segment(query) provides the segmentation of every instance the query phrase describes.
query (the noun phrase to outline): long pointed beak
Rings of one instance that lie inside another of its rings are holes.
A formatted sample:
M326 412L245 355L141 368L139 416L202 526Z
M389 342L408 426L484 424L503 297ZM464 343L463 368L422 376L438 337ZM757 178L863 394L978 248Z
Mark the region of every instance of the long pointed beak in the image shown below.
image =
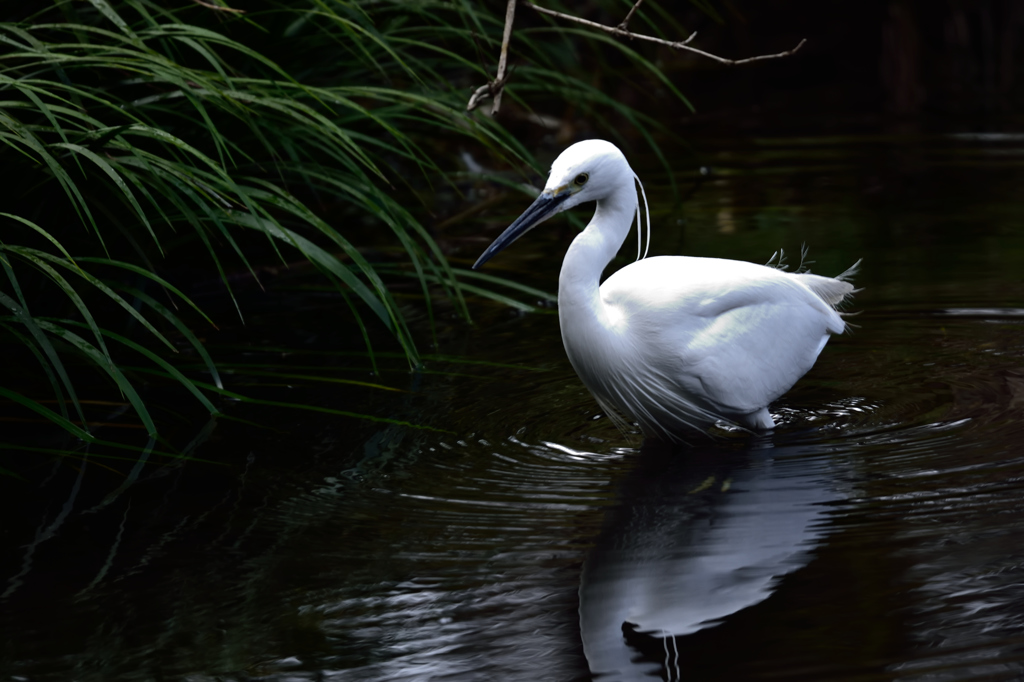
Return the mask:
M485 250L472 267L474 270L478 269L494 256L531 229L558 212L562 204L573 194L569 190L555 196L546 192L539 195L535 201Z

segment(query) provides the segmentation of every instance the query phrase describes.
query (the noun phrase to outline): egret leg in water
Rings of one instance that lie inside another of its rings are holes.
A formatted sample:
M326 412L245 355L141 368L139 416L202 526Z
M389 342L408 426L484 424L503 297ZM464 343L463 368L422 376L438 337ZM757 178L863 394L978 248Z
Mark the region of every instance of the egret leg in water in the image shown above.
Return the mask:
M600 277L623 243L637 215L638 235L641 230L636 175L619 149L608 141L590 140L571 145L554 161L545 188L531 206L488 247L472 268L479 268L516 239L555 214L587 201L596 201L596 210L586 229L575 238L565 255L559 276L558 307L563 344L573 367L601 406L615 420L618 412L637 421L645 435L677 441L687 429L703 430L720 420L755 430L776 426L767 408L811 368L830 335L844 332L847 326L835 307L855 291L848 281L860 262L836 278L784 271L774 267L733 260L676 256L645 257L617 271L601 284Z

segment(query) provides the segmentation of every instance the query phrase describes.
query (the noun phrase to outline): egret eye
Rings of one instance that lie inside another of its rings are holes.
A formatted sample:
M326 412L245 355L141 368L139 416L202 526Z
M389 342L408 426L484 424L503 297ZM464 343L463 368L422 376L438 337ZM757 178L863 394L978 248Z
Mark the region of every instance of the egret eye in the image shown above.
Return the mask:
M589 174L585 173L579 173L575 178L573 182L575 186L581 187L587 182L589 178Z

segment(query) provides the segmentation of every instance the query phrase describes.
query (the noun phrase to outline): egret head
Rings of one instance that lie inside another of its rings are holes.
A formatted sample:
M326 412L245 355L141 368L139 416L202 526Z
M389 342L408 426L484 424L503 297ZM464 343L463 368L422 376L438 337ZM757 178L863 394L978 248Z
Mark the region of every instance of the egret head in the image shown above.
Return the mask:
M473 269L478 269L491 258L521 236L555 214L585 202L604 199L615 190L623 186L633 187L634 174L621 151L615 145L603 140L586 140L572 145L562 152L553 163L544 189L531 206L504 231L485 251L473 265Z

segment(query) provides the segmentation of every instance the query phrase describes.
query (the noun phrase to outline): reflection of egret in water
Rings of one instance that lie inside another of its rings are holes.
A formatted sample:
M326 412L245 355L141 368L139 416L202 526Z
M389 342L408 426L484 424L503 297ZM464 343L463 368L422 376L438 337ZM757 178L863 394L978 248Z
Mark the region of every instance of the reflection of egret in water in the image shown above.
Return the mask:
M771 448L736 454L713 449L683 453L652 449L643 451L640 465L623 486L623 505L612 510L605 531L585 563L580 590L580 619L582 640L591 671L602 680L646 679L659 673L671 681L678 678L687 661L681 661L676 638L716 625L724 618L770 597L780 577L807 564L810 550L823 532L820 522L827 502L838 498L827 467L820 459L799 458L795 448Z

